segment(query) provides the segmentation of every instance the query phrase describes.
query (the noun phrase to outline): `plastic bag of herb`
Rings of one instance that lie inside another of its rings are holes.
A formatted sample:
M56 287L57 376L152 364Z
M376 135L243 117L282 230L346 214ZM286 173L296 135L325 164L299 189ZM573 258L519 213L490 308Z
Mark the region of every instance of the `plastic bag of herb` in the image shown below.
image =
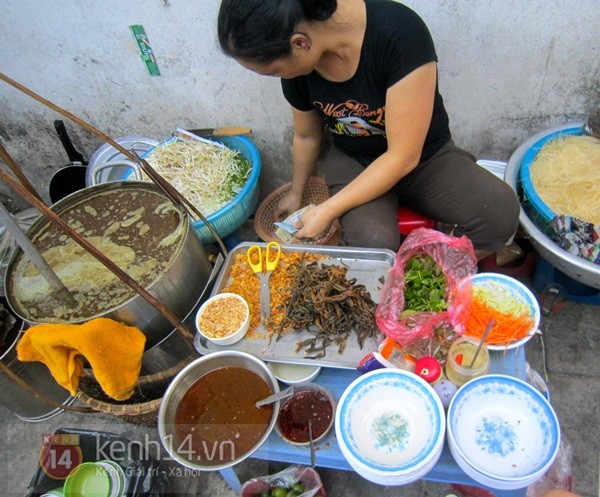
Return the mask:
M413 340L433 338L440 325L452 325L459 322L463 313L467 312L466 307L454 305L455 290L463 279L477 273L477 263L471 241L466 237L453 237L428 228L419 228L410 233L397 252L393 266L387 276L382 288L380 300L376 310L376 320L380 331L406 348Z

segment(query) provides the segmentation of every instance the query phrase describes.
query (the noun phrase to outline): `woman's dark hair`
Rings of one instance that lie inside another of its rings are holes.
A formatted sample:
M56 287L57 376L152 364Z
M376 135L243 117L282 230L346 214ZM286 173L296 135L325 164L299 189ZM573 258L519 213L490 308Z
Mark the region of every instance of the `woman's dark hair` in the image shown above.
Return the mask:
M290 38L298 24L303 21L324 21L330 18L337 8L337 0L222 0L218 17L218 37L222 51L233 58L261 63L267 63L279 58L285 57L291 54Z

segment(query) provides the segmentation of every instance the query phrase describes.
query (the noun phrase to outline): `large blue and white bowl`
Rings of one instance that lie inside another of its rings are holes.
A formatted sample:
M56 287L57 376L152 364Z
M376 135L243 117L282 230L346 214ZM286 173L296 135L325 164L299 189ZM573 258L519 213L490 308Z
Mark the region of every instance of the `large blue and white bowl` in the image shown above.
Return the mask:
M566 136L579 136L584 134L582 126L574 126L574 127L563 129L549 133L538 140L526 151L521 164L521 168L519 172L525 197L530 203L533 211L532 218L537 221L541 229L545 229L547 225L557 214L541 199L534 186L531 175L531 168L538 154L545 145L558 138Z
M445 413L439 397L428 383L412 373L403 370L381 369L366 374L358 378L347 387L337 406L335 423L337 439L342 453L350 465L363 477L376 483L388 485L400 485L410 483L425 476L433 467L441 455L445 433Z
M450 449L457 463L467 474L480 483L497 489L516 489L525 487L541 478L551 466L558 452L560 441L559 422L553 409L545 397L532 386L521 380L500 374L483 376L472 380L459 389L449 405L447 417L447 438Z

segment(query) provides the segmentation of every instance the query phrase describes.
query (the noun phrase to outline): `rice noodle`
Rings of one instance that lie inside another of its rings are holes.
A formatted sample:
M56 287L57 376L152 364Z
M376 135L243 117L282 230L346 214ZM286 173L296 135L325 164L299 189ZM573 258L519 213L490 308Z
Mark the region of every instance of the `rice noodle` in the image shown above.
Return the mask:
M542 200L557 214L568 215L598 225L600 222L600 140L587 136L563 136L548 142L541 148L531 166L531 177L534 188Z

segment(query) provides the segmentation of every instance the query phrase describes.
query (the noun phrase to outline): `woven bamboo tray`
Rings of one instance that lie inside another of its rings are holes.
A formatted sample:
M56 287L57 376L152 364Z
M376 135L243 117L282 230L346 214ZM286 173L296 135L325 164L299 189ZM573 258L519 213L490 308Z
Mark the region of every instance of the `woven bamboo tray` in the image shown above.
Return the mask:
M277 228L274 224L273 214L278 204L283 197L288 194L291 188L291 183L288 183L278 188L265 198L257 209L254 219L254 226L257 234L263 241L268 242L273 241L282 242L274 233ZM301 208L312 203L317 205L325 201L330 197L329 190L323 177L311 177L308 182L303 194L301 204ZM326 236L316 241L315 244L324 245L338 245L341 228L338 220L336 219Z

